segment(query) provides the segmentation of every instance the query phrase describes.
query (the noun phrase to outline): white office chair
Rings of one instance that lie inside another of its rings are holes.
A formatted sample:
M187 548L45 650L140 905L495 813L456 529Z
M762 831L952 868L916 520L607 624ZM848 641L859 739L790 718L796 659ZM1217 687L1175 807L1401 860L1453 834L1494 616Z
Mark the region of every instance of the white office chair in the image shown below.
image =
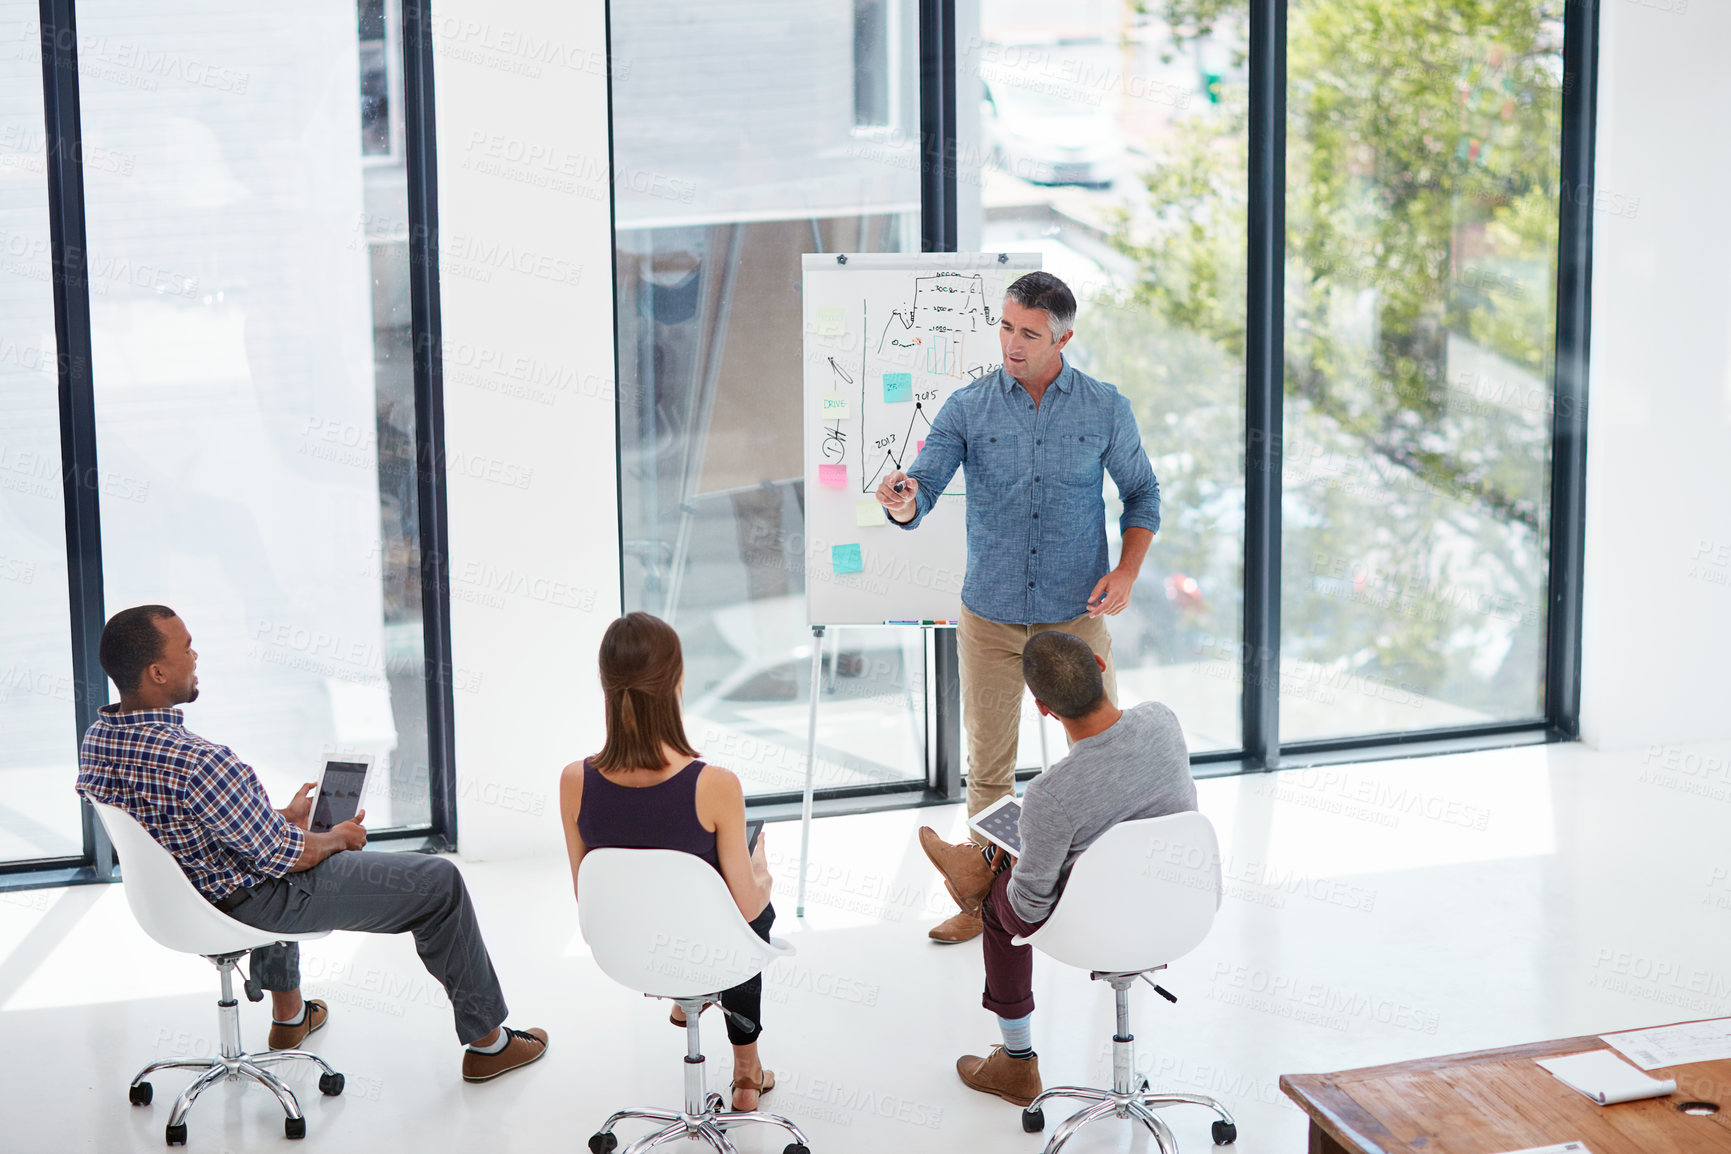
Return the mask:
M1046 922L1015 944L1028 943L1066 964L1091 971L1091 979L1105 981L1115 990L1116 1030L1112 1040L1114 1086L1110 1091L1064 1085L1045 1090L1023 1112L1024 1129L1031 1132L1044 1128L1043 1102L1052 1098L1073 1098L1092 1103L1061 1123L1046 1146L1046 1154L1056 1154L1083 1125L1109 1115L1140 1122L1152 1132L1162 1154L1178 1154L1173 1134L1153 1108L1181 1104L1202 1105L1219 1115L1211 1130L1217 1145L1234 1143L1237 1129L1231 1114L1215 1099L1202 1095L1150 1092L1147 1081L1134 1075L1133 1037L1129 1032L1129 989L1139 977L1172 1002L1177 1000L1146 976L1190 952L1206 938L1218 906L1221 887L1217 839L1210 821L1195 811L1121 823L1111 828L1077 858L1057 905Z
M706 1091L699 1019L704 1004L717 1001L720 993L762 972L777 958L793 955L795 948L781 940L763 941L750 929L717 871L695 855L671 850L610 848L591 851L583 858L577 880L580 930L601 970L617 982L644 995L674 1001L685 1013L688 1050L684 1066L684 1104L681 1110L638 1108L616 1111L588 1141L591 1154L611 1154L619 1144L613 1129L621 1120L640 1119L664 1123L663 1128L632 1141L623 1154L639 1154L663 1143L685 1138L703 1141L721 1154L735 1154L725 1129L753 1121L783 1128L795 1139L782 1154L810 1154L806 1137L792 1121L775 1113L724 1110L722 1095Z
M136 1075L128 1091L132 1105L149 1105L154 1091L146 1077L160 1069L196 1069L204 1071L176 1098L166 1129L167 1145L184 1145L187 1139L185 1117L200 1094L219 1081L244 1077L260 1083L274 1094L285 1111L284 1133L289 1138L305 1137L305 1120L294 1092L265 1066L302 1058L320 1066L319 1091L331 1097L342 1093L345 1078L316 1054L298 1049L247 1053L241 1046L238 1007L232 984L237 961L250 949L280 941L302 941L322 937L328 933L279 934L251 927L220 912L198 892L170 853L131 815L111 805L91 802L108 833L121 867L126 898L138 923L157 943L174 950L202 955L218 967L221 985L219 1008L220 1055L153 1061Z

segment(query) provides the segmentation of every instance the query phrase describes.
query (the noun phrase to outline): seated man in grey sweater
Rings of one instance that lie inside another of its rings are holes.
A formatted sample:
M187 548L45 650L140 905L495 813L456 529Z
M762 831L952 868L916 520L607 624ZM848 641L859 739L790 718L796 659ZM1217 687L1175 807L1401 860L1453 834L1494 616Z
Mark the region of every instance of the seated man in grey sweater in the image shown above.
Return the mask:
M994 867L974 844L946 844L929 828L920 829L921 844L963 909L979 909L984 924L985 1008L997 1015L1004 1042L985 1058L969 1054L957 1060L957 1072L968 1086L1025 1107L1043 1088L1031 1043L1032 947L1011 945L1013 936L1030 934L1051 915L1078 855L1118 822L1195 810L1198 804L1181 727L1170 708L1151 701L1120 712L1103 692L1103 663L1084 640L1062 632L1046 630L1029 639L1023 651L1023 675L1042 715L1058 717L1071 743L1070 754L1026 785L1020 820L1021 855L1010 868Z

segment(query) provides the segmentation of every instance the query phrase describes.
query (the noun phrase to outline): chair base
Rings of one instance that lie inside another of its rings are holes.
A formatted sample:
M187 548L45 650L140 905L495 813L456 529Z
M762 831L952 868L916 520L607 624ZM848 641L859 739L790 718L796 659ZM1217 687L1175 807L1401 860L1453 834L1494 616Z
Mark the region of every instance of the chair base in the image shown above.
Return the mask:
M1045 1148L1045 1154L1056 1154L1085 1125L1108 1116L1140 1123L1151 1132L1162 1154L1178 1154L1178 1147L1170 1128L1153 1110L1169 1105L1196 1105L1212 1110L1218 1117L1211 1130L1216 1145L1229 1145L1236 1140L1236 1125L1230 1113L1215 1099L1202 1095L1152 1092L1145 1078L1138 1081L1134 1073L1133 1035L1129 1033L1128 988L1145 973L1095 972L1090 977L1107 982L1115 991L1117 1029L1112 1040L1114 1087L1110 1090L1072 1086L1053 1087L1036 1096L1024 1112L1024 1129L1037 1130L1044 1127L1043 1104L1050 1099L1068 1098L1090 1103L1058 1126Z
M612 1130L622 1120L641 1120L664 1123L662 1128L640 1137L624 1148L623 1154L640 1154L662 1144L687 1139L705 1142L719 1154L738 1154L725 1132L729 1127L746 1123L763 1123L785 1129L800 1149L810 1146L804 1134L791 1120L779 1115L758 1111L734 1111L706 1110L703 1114L689 1115L667 1110L635 1108L619 1111L608 1118L599 1132L590 1139L590 1150L596 1151L598 1139L606 1150L614 1148L605 1139L613 1139ZM714 1104L720 1106L720 1095L714 1095Z
M631 1108L614 1112L589 1140L590 1154L612 1154L618 1147L618 1138L611 1132L620 1121L637 1120L664 1123L660 1129L639 1137L624 1148L623 1154L641 1154L657 1146L679 1140L702 1141L719 1154L738 1154L726 1131L731 1127L748 1123L761 1123L784 1129L794 1140L782 1154L810 1154L807 1138L794 1122L783 1116L767 1112L723 1110L725 1102L720 1094L705 1089L705 1059L702 1053L699 1020L703 1005L719 1001L719 992L702 997L672 999L685 1014L688 1049L684 1062L685 1103L683 1109Z
M175 1100L165 1131L169 1146L186 1143L186 1116L200 1095L219 1082L246 1078L263 1086L275 1096L285 1113L285 1137L300 1138L305 1136L305 1119L294 1091L266 1067L292 1060L311 1061L321 1069L320 1091L330 1097L342 1093L344 1078L317 1054L299 1049L256 1052L241 1049L238 1006L233 996L232 979L236 962L243 954L210 955L209 960L218 967L222 985L222 997L218 1002L221 1054L205 1058L166 1059L152 1062L137 1073L129 1086L129 1099L136 1105L148 1105L154 1096L148 1077L161 1070L184 1069L201 1071Z
M1236 1139L1236 1126L1229 1112L1216 1100L1200 1095L1155 1093L1146 1091L1123 1094L1112 1091L1083 1087L1061 1086L1046 1090L1032 1101L1025 1114L1032 1115L1049 1099L1070 1098L1092 1103L1071 1116L1058 1126L1045 1148L1045 1154L1055 1154L1084 1126L1099 1119L1111 1117L1139 1122L1151 1132L1162 1154L1178 1154L1177 1143L1169 1127L1153 1110L1163 1106L1183 1104L1199 1105L1213 1110L1221 1119L1214 1124L1217 1144L1229 1144Z

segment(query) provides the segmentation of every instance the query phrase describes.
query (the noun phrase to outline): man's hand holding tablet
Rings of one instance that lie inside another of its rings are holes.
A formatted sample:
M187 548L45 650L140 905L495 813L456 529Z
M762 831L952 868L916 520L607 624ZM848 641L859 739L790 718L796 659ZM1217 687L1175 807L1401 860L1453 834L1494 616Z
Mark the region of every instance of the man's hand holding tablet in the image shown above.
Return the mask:
M360 803L371 767L370 757L340 760L327 760L320 780L317 800L307 830L317 833L327 832L344 823L360 821Z

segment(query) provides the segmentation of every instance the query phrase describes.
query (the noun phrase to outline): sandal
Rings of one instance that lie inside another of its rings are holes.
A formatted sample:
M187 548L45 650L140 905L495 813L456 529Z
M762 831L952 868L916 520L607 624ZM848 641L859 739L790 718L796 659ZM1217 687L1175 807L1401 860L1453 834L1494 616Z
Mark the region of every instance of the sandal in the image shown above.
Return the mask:
M684 1030L687 1024L685 1020L677 1016L680 1013L679 1008L676 1004L670 1011L669 1018L670 1024L679 1029ZM699 1014L707 1010L715 1002L705 1001L700 1008Z
M774 1089L776 1084L773 1070L764 1070L756 1080L734 1077L730 1088L736 1094L742 1090L754 1092L758 1095L759 1102L748 1110L755 1111L761 1103L762 1097ZM750 1112L738 1107L736 1103L730 1103L736 1112Z

